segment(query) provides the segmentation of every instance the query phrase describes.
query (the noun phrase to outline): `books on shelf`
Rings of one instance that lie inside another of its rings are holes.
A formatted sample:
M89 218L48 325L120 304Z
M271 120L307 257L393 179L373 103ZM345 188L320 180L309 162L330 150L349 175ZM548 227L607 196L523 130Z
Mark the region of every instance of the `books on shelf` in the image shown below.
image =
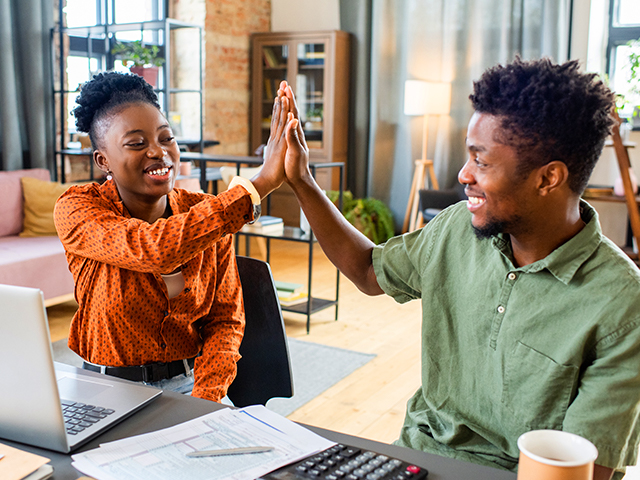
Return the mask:
M273 280L279 293L281 292L293 294L294 293L300 293L303 289L303 285L295 283L285 282L277 280Z
M296 294L292 294L281 296L279 291L279 295L278 296L281 306L291 306L306 302L308 297L307 292L301 292Z
M284 223L282 218L266 215L260 217L255 223L246 225L240 230L246 233L279 234L284 233Z
M284 282L276 280L274 280L281 306L291 306L306 302L309 295L303 291L303 285L295 283Z
M264 80L266 99L269 100L273 98L274 98L274 96L271 79L269 79L265 78Z
M263 47L263 50L262 50L264 62L266 67L273 68L277 68L285 66L279 61L274 51L269 47Z
M325 57L325 52L323 51L308 51L310 52L305 52L305 57L309 59L324 59Z

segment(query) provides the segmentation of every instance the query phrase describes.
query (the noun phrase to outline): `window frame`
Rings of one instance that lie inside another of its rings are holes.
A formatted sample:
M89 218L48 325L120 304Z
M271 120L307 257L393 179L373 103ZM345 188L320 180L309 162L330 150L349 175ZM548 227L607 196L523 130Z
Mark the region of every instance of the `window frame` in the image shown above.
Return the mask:
M110 70L114 68L115 57L110 52L116 40L114 37L109 38L107 43L102 39L91 38L91 42L88 41L90 37L69 35L69 47L67 53L68 56L88 57L97 59L100 65L102 70ZM95 0L97 17L95 25L115 25L116 9L116 0ZM151 21L159 21L164 20L167 16L169 0L152 0L152 17ZM154 44L158 45L161 51L164 49L164 45L159 45L160 41L158 32L154 32ZM62 0L61 0L61 10L60 14L62 19ZM108 42L108 49L105 47Z

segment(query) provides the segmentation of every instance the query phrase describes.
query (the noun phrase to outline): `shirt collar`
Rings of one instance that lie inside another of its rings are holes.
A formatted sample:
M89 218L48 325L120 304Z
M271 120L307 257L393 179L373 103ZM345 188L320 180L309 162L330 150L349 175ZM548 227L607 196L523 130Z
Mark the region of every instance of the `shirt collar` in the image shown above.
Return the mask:
M121 199L115 183L113 180L106 180L100 187L101 194L112 203L116 212L125 217L130 218L130 214L124 205Z
M580 215L586 225L580 232L552 252L546 257L529 265L515 269L527 273L535 273L546 269L563 283L568 284L585 261L590 257L600 244L602 240L602 235L597 212L586 201L580 200ZM499 234L492 239L492 245L511 261L512 253L509 236L505 234Z
M131 218L131 216L121 199L115 183L113 180L106 180L100 187L102 195L112 202L117 213L127 218ZM178 212L179 208L177 196L175 190L171 190L168 195L169 204L172 212Z

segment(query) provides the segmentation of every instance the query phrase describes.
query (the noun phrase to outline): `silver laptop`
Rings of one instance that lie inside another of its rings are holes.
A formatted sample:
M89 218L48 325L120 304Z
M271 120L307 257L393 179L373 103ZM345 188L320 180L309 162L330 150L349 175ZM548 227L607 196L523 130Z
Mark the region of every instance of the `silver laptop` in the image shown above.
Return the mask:
M101 375L92 374L73 367L54 363L52 354L47 317L42 292L38 289L4 285L0 285L0 364L2 368L0 395L0 438L11 440L66 453L72 451L141 408L160 395L162 390Z

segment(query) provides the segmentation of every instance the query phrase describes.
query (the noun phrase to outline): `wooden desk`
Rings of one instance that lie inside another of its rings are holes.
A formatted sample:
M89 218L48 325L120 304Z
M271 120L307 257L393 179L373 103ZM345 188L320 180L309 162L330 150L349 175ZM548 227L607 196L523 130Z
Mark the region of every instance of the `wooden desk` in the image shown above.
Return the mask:
M159 398L132 416L101 435L78 451L85 451L97 448L100 444L169 427L226 407L213 402L171 392L164 392ZM516 474L510 472L477 465L392 445L385 444L316 427L308 426L309 429L336 442L348 444L396 457L429 470L428 480L456 480L463 479L486 480L516 480ZM72 467L70 455L54 452L1 439L0 442L50 458L54 469L53 480L75 480L82 476L79 472ZM87 374L99 375L86 371L82 372ZM73 369L74 367L64 366L64 368Z

